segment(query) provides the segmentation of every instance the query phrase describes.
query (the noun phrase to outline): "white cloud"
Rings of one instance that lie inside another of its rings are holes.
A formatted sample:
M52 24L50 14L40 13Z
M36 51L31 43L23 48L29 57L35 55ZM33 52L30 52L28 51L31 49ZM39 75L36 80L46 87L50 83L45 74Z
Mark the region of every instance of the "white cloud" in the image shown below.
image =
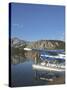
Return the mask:
M11 25L15 26L19 26L19 24L15 23Z
M12 24L13 27L23 28L23 24L13 23L15 24Z

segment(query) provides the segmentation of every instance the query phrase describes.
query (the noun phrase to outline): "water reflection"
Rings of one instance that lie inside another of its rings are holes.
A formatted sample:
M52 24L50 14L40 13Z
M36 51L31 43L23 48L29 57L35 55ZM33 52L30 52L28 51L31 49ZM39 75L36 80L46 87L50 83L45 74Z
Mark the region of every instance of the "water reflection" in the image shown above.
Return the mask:
M11 56L11 81L12 85L11 86L13 87L24 86L39 85L44 85L48 84L46 85L50 84L50 82L49 84L50 80L55 79L55 80L54 83L52 80L51 84L55 83L55 84L58 84L58 83L63 82L61 83L64 83L64 76L62 77L60 77L60 79L59 78L56 74L52 74L50 71L49 75L47 71L41 71L33 70L32 66L35 62L35 64L40 64L41 60L40 61L39 56L37 52L25 52L23 51L22 53L18 53L17 51L17 53L13 53ZM56 83L56 81L57 81L56 78L58 78L59 80L60 82L59 82L58 82ZM63 78L63 81L61 81L60 80L62 80Z
M15 56L11 56L11 63L14 64L24 63L26 61L25 57L24 57L17 55L13 55Z
M38 63L36 64L40 63L40 60L38 59L40 59L37 53L38 52L29 51L31 52L24 52L24 51L21 53L13 53L11 56L11 64L16 64L23 63L28 59L32 60L36 63Z

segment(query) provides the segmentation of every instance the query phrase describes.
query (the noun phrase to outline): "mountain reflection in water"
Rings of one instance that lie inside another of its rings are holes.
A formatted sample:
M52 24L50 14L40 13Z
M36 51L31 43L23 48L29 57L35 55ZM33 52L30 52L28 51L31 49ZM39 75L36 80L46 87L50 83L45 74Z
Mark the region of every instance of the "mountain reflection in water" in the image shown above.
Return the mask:
M28 86L41 85L43 85L54 84L52 83L56 84L60 84L58 83L60 82L55 83L56 81L55 79L55 82L51 83L48 82L50 81L44 80L43 80L39 77L43 76L47 77L47 74L45 74L45 71L36 71L32 69L32 64L36 63L35 62L34 57L35 59L35 54L37 53L30 52L26 52L22 55L23 54L15 54L11 56L11 86L13 87ZM63 79L63 81L60 83L64 83L64 77L65 76L59 78L61 79L59 81L62 79ZM55 78L55 76L53 73L53 78Z

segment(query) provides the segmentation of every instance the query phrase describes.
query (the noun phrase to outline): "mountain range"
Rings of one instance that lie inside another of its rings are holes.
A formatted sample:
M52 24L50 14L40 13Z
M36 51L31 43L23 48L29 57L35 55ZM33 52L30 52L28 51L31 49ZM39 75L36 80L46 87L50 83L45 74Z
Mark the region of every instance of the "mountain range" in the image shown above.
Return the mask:
M52 49L65 49L65 42L60 40L40 40L29 42L31 41L22 40L18 38L12 38L11 41L11 47L18 47L16 48L20 47L25 48L23 47L30 48L36 48L45 49L43 48Z

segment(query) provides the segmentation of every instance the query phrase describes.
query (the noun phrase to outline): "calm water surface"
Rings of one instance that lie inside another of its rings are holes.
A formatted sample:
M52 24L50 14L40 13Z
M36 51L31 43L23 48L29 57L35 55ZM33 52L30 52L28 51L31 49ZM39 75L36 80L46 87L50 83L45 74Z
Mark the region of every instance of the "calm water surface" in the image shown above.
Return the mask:
M35 61L28 59L30 60L26 59L25 60L26 61L23 60L21 60L25 62L23 62L18 64L11 64L11 78L12 82L11 80L12 84L13 87L18 86L25 86L38 85L43 85L47 84L47 81L38 80L36 74L39 72L32 70L32 65L34 62Z
M32 64L36 63L35 62L35 60L33 59L26 58L21 56L15 55L17 56L12 56L11 59L11 64L12 62L11 67L11 86L14 87L28 86L41 85L48 85L49 82L45 80L40 80L39 78L39 74L43 74L46 72L44 71L34 71L32 68Z

